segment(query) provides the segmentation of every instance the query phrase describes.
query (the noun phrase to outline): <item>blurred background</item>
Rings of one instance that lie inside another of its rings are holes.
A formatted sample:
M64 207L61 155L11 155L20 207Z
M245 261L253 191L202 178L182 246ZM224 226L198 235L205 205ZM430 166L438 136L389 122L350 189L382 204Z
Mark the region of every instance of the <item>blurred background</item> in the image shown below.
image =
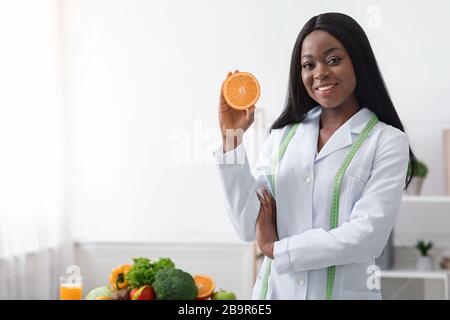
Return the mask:
M258 252L254 243L243 243L237 237L227 216L222 189L212 154L221 144L217 113L220 86L228 71L238 70L252 72L262 85L255 123L245 136L250 162L254 161L271 123L280 113L284 105L292 49L299 31L309 18L319 13L336 11L348 14L359 22L368 35L386 83L416 155L424 164L409 194L405 195L396 227L380 261L381 273L386 298L411 299L448 298L448 273L450 254L450 163L447 155L450 151L450 89L450 60L446 55L450 48L448 41L450 3L443 0L424 1L350 0L331 3L327 1L221 0L216 1L196 0L0 0L0 299L58 299L58 276L63 275L68 265L79 265L82 274L84 291L106 284L112 268L142 255L151 258L170 257L177 266L193 274L202 273L213 276L217 286L234 291L239 299L249 299L258 263ZM433 242L428 251L419 243Z

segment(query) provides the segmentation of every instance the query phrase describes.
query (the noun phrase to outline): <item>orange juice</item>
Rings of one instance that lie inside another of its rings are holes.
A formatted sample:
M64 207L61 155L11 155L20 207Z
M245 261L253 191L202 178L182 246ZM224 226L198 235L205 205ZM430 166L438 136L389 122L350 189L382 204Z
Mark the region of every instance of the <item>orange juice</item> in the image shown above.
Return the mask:
M82 285L80 284L61 284L60 287L60 300L82 300Z

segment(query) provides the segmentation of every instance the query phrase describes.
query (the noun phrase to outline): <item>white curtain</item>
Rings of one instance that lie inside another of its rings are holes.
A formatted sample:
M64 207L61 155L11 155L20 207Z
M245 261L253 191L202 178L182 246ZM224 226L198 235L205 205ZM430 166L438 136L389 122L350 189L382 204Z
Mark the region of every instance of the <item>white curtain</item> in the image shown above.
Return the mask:
M66 162L63 98L62 90L59 0L0 0L0 37L2 44L0 55L0 299L57 299L57 280L67 264L71 263L71 245L66 214Z

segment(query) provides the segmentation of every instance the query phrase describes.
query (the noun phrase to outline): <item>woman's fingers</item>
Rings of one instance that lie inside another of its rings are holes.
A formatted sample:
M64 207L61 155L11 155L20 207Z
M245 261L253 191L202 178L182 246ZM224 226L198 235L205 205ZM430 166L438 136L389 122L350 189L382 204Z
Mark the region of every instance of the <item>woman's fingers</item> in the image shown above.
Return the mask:
M268 198L271 200L269 200L270 202L270 206L271 204L273 214L277 213L276 212L276 203L272 196L268 193Z
M250 122L253 122L254 120L255 106L253 106L247 109L246 110L245 119Z
M264 188L263 190L263 194L265 199L267 203L268 204L272 207L273 198L272 197L268 191L268 190Z
M256 193L257 197L259 200L262 205L263 200L261 195L257 192Z
M264 197L263 193L261 191L261 194L257 192L258 199L260 200L261 207L265 210L267 210L269 207L269 205Z
M222 83L220 91L220 102L221 104L226 103L223 93L223 88L225 81L225 79ZM232 74L233 73L229 71L226 77L226 79L230 77Z
M263 188L260 190L261 194L260 195L257 191L258 200L259 199L261 203L261 205L265 210L270 210L269 214L270 212L272 215L274 210L275 204L275 202L271 196L267 189Z
M271 214L271 219L273 216L274 220L276 216L276 203L275 201L266 188L261 188L260 192L256 192L257 197L259 200L262 208L267 211Z
M276 224L276 203L272 196L271 195L267 190L268 189L264 189L264 196L269 207L271 211L272 217L271 217L274 224L275 226Z

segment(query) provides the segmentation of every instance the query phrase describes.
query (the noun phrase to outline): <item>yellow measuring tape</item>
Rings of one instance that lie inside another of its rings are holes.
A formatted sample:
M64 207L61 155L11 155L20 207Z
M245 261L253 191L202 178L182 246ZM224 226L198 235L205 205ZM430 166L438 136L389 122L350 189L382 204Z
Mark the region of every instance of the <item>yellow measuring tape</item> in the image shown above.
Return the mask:
M360 134L338 171L333 184L332 203L330 219L330 230L336 228L338 225L339 211L339 198L341 185L344 174L354 156L373 128L378 121L377 115L373 115ZM275 197L275 185L277 172L279 163L284 155L288 145L295 133L300 123L297 123L292 126L284 140L277 155L272 162L272 168L271 175L267 176L272 192L272 196ZM268 287L268 281L271 270L271 261L267 259L260 292L260 300L265 300L267 295ZM327 278L326 299L329 300L332 298L336 266L330 266L327 270Z

